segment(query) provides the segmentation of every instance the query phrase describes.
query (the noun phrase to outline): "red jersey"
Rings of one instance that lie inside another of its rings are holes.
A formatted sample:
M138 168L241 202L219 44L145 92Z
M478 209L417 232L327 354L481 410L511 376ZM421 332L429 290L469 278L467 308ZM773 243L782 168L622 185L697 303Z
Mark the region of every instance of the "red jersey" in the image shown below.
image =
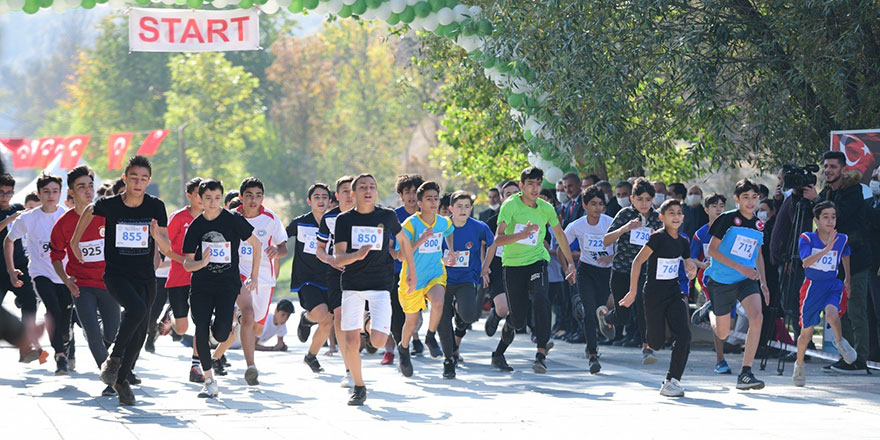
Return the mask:
M50 241L50 261L63 261L65 257L69 257L65 269L67 275L75 278L75 284L79 287L86 287L106 289L103 280L105 270L104 251L105 221L103 217L95 216L85 230L80 240L79 247L85 262L81 263L73 257L70 242L81 216L72 209L62 215L55 224L51 232Z
M184 238L188 229L194 218L189 211L189 207L185 207L176 211L169 217L167 229L172 251L178 254L183 255L182 251ZM165 286L167 288L190 286L191 274L185 270L182 264L172 260Z

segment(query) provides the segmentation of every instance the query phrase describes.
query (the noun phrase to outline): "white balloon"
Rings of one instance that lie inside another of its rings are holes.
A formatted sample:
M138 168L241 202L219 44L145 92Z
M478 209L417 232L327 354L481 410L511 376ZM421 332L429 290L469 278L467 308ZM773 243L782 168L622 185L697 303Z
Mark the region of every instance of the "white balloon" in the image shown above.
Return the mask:
M563 175L563 171L558 167L554 166L549 169L545 171L545 180L552 182L556 182L560 180Z
M81 6L81 0L68 0L66 1L68 9L73 9Z
M449 7L444 7L437 12L437 17L439 24L445 26L450 24L454 21L455 17L455 13Z
M343 0L343 4L346 5L350 6L354 4L357 1L355 0Z
M392 13L396 13L398 14L400 13L406 8L407 4L406 0L390 0L388 3L392 12Z
M264 4L259 7L262 12L269 14L275 14L280 9L280 5L274 0L267 0Z
M482 10L481 7L477 6L473 6L469 8L469 9L471 16L472 17L476 17L480 14Z
M229 3L228 4L228 0L214 0L210 3L216 8L219 9L223 9L227 7Z
M457 4L453 9L453 11L456 15L456 21L460 22L469 17L470 15L470 10L466 5L462 4Z
M366 21L371 21L375 19L375 9L371 9L368 7L364 12L364 13L360 15L361 19L365 20Z
M386 21L389 19L392 13L391 7L389 2L383 2L375 11L375 16L377 20Z
M333 14L337 14L340 12L344 5L342 0L329 0L327 3L327 8L329 13Z
M175 0L161 0L162 3L166 5L171 5L175 4Z
M292 2L292 0L276 0L280 7L285 9L289 7Z
M309 12L319 16L327 14L328 9L328 5L327 2L319 2L319 3L315 9Z
M407 4L411 6L415 6L417 4L421 2L421 0L407 0Z
M10 9L15 10L19 10L24 6L25 2L25 0L8 0L8 5Z
M67 3L63 0L57 0L55 1L54 1L51 7L52 11L60 14L66 12L68 9Z
M0 2L0 15L8 13L11 11L10 6L5 2Z
M423 25L425 30L433 32L439 25L437 14L429 14L423 21Z
M121 9L126 7L126 4L124 0L108 0L107 4L110 8L117 9Z
M530 165L535 166L537 158L536 154L533 152L528 152L527 155L527 160Z

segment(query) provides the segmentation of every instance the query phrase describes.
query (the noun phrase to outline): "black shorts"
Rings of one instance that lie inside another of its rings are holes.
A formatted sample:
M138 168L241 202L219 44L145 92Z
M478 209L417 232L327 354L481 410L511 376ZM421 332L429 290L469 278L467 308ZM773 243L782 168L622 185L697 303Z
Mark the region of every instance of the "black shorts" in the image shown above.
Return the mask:
M167 288L168 298L173 314L176 319L187 318L190 310L189 298L190 296L190 286L180 286L176 287Z
M329 312L333 313L334 310L341 307L342 291L339 277L328 276L328 288L326 292L327 298L326 302L328 306Z
M761 293L760 287L757 281L750 279L746 279L730 284L725 284L719 283L706 276L705 282L712 304L711 303L712 312L717 316L722 316L730 314L737 301L741 302L746 298L752 295Z
M297 293L299 297L299 301L302 308L307 311L310 311L321 304L325 304L329 307L327 296L328 291L310 284L305 284L299 288ZM340 302L341 300L341 292L340 294Z

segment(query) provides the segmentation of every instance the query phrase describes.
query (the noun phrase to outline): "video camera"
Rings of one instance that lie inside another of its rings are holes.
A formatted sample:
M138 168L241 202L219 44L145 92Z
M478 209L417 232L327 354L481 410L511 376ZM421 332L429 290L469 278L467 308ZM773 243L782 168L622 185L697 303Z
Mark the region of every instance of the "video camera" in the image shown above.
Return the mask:
M817 184L817 178L815 174L820 170L819 166L814 164L807 165L802 167L799 167L789 164L783 166L782 170L783 174L783 190L793 189L795 192L799 192L804 186L813 185Z

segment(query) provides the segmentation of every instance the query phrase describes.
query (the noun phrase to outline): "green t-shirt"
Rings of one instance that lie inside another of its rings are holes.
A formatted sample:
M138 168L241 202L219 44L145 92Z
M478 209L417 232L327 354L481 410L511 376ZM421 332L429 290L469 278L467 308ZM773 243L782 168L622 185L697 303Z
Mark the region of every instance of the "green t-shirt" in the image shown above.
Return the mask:
M539 226L538 231L528 238L504 246L502 261L502 266L526 266L542 260L549 261L550 257L548 252L544 245L544 238L547 232L547 226L553 227L557 225L559 221L556 213L552 205L540 198L536 200L537 205L534 209L524 204L521 199L521 194L514 194L501 207L498 217L498 223L506 223L505 234L510 235L520 231L530 222Z

